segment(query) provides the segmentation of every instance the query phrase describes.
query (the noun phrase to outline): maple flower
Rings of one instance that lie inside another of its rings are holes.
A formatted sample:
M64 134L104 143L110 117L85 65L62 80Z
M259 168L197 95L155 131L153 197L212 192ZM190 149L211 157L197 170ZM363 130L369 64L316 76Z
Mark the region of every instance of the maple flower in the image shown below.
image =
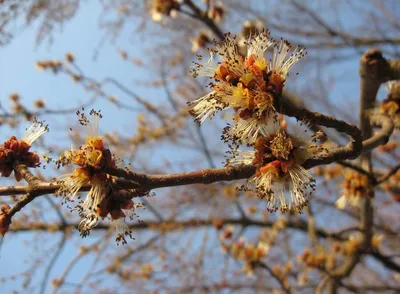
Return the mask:
M395 128L399 129L400 127L400 82L398 81L389 81L387 84L388 96L382 103L378 112L383 113L387 115L393 120L395 127Z
M48 131L48 125L45 125L43 122L35 120L29 128L25 132L21 140L14 136L12 136L5 142L0 146L0 172L3 177L9 177L17 164L22 164L28 167L34 168L40 166L40 159L39 155L35 152L29 151L33 143L41 136ZM14 171L15 180L20 181L23 177L16 171Z
M199 62L196 62L193 71L194 77L205 76L213 80L210 84L211 92L204 96L188 103L190 107L189 113L195 117L195 121L201 124L207 119L212 118L218 111L230 108L234 109L233 124L224 129L222 138L225 142L230 141L237 145L245 143L251 147L260 136L266 136L270 131L270 122L275 119L274 101L279 98L291 68L305 53L303 48L297 47L289 57L286 57L292 48L290 43L285 40L277 42L270 38L269 31L263 30L254 35L250 35L247 44L247 56L241 56L238 51L236 39L227 34L225 40L210 51L210 59L205 63L201 61L203 57L199 56ZM265 57L265 52L269 47L274 47L274 53L269 63ZM217 58L221 60L217 62Z
M370 185L368 177L359 173L350 171L345 174L345 179L342 185L343 187L342 193L340 198L336 201L335 206L339 209L343 210L348 205L353 208L360 209L361 206L365 198L369 196L370 190Z
M288 75L290 70L300 59L306 55L305 48L297 46L289 56L290 57L286 58L290 51L292 51L292 45L288 40L281 39L279 43L275 43L272 61L269 64L269 69L271 73L271 80L279 79L283 79L282 84Z
M256 19L258 20L248 20L244 21L241 31L241 34L243 38L243 42L241 43L245 43L247 39L253 35L258 34L264 28L264 24L263 21Z
M240 239L230 242L221 242L221 249L223 253L228 253L235 259L240 260L244 262L244 266L243 268L244 272L251 276L253 276L254 264L263 260L268 254L270 249L269 245L261 241L256 244L246 242L243 237L238 238Z
M251 118L245 119L241 118L236 114L233 118L233 125L228 124L228 126L224 128L223 132L222 139L226 142L230 141L238 145L245 143L250 146L255 143L255 142L259 136L266 136L274 131L275 125L276 115L269 113L267 113L262 116L258 118Z
M48 125L44 125L44 123L40 121L35 120L29 128L25 131L24 135L21 140L25 142L29 145L31 146L33 143L35 141L41 136L47 132L48 132Z
M316 142L314 135L310 134L304 123L298 123L292 132L287 131L283 124L277 119L272 121L268 135L258 137L253 146L255 150L243 151L236 149L229 152L231 158L227 162L227 166L247 165L251 164L256 167L256 172L247 182L243 189L248 190L254 189L259 197L267 200L267 207L268 211L295 212L301 213L303 208L307 205L307 201L306 197L315 190L315 180L307 170L301 166L307 160L315 157L326 151L323 147L315 144Z
M109 193L112 181L112 177L106 173L106 169L116 167L115 160L109 149L105 148L103 139L99 134L99 122L102 117L100 113L93 110L90 113L91 119L89 120L83 113L77 112L81 124L86 130L86 136L85 143L77 149L72 149L64 153L58 161L58 167L70 164L78 166L72 173L59 177L60 187L57 193L63 197L65 201L74 202L76 197L79 200L75 210L78 210L82 219L78 227L83 236L87 236L92 228L97 225L99 218L105 218L109 211L103 212L99 209ZM82 187L88 184L91 184L91 189L83 201L77 196Z
M243 57L237 52L236 39L227 34L225 40L214 49L210 49L210 58L206 64L201 63L203 57L199 56L199 62L196 62L193 71L194 77L201 76L206 76L216 81L210 84L212 92L194 101L189 103L191 108L190 113L196 118L195 120L201 123L206 119L212 117L217 111L230 107L238 109L255 108L254 100L256 96L265 96L267 84L263 76L263 72L267 67L267 62L264 56L264 52L274 43L269 36L269 32L265 30L248 42L248 53L246 57ZM220 57L223 61L216 63L215 57Z
M299 59L305 55L304 49L297 47L287 59L287 54L292 50L289 42L283 40L279 43L270 38L269 30L263 30L258 33L250 36L246 43L247 49L246 56L239 55L236 38L227 34L224 41L217 45L215 49L209 49L210 57L207 62L203 62L203 57L199 55L199 61L194 63L195 65L192 71L194 77L201 76L208 77L213 80L210 84L211 92L204 96L188 103L190 107L189 113L194 116L196 121L201 124L207 119L211 118L219 111L228 108L233 108L239 118L246 120L255 119L263 121L267 113L273 110L274 100L280 96L290 69ZM274 47L274 54L272 59L269 63L264 55L266 50L272 46ZM216 61L217 57L221 61Z
M135 203L131 200L128 200L121 203L120 202L119 209L111 211L111 218L116 228L117 235L116 239L117 245L120 241L123 244L127 244L126 237L130 237L132 240L132 232L127 223L126 218L131 220L136 216L135 210L143 206L143 203Z
M151 4L151 9L150 11L152 18L153 21L157 22L161 21L164 15L169 16L174 16L176 12L176 10L179 10L180 6L180 5L179 1L175 0L153 0Z
M191 51L194 52L196 52L202 49L206 48L206 46L210 41L210 39L209 34L202 32L200 32L196 38L192 39L192 47Z

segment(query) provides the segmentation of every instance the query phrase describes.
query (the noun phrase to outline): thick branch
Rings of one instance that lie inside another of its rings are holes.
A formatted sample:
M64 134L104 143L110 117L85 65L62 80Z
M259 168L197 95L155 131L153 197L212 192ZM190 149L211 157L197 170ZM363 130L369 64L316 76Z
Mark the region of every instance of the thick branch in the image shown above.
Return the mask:
M385 82L392 79L398 78L399 68L399 62L390 62L383 58L382 53L378 50L372 49L365 53L361 59L360 66L360 111L359 122L362 135L364 140L364 148L368 151L382 143L387 142L388 138L393 130L393 124L382 118L371 117L371 122L369 118L366 114L368 110L374 108L377 93L381 83ZM352 256L342 265L329 274L331 278L330 283L336 288L342 278L349 276L361 258L361 254L369 249L372 236L373 220L373 209L371 199L374 195L372 190L370 195L366 195L361 210L360 225L360 229L363 233L363 241L358 251ZM361 155L360 162L361 168L371 173L372 171L371 156L370 152L366 152ZM372 125L379 122L382 129L372 139ZM335 288L334 294L337 292Z
M385 116L381 115L375 115L370 118L370 121L371 125L379 126L382 129L376 133L371 137L363 141L363 153L369 152L381 145L382 145L386 144L389 140L392 133L394 129L394 125L391 119Z

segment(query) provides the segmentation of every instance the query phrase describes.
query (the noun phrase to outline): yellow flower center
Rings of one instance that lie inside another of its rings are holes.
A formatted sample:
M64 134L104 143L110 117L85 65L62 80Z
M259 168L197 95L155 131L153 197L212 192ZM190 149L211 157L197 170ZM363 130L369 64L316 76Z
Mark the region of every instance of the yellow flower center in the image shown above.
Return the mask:
M251 73L247 73L245 74L240 77L240 81L244 83L245 85L249 85L249 84L254 78L252 74Z
M258 58L255 62L255 64L261 71L266 69L267 68L267 64L268 64L265 58L263 57Z
M248 89L243 87L243 85L242 83L238 83L237 87L234 87L232 91L232 99L233 100L229 101L233 108L234 107L246 107L247 105L247 97L249 94Z
M286 134L282 132L278 132L274 139L271 142L270 148L272 153L275 157L279 159L283 159L287 160L290 154L294 147L291 139Z
M102 158L102 152L98 150L94 150L87 153L87 164L92 165L90 166L98 167L101 162Z
M85 152L81 150L74 150L72 151L71 152L71 158L73 163L77 165L82 166L85 164L85 158L86 160Z

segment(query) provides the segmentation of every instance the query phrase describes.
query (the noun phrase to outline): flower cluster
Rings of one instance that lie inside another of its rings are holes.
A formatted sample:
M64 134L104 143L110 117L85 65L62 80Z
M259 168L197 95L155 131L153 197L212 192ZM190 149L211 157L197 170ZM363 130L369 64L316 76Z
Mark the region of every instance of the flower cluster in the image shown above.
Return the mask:
M267 124L268 128L263 136L258 136L253 146L256 151L243 151L236 149L229 152L231 157L227 160L228 165L233 166L245 164L251 164L256 168L256 172L247 182L243 189L246 190L250 189L254 186L259 197L267 200L267 209L272 212L279 210L282 212L294 212L301 213L303 208L307 205L306 196L314 191L315 187L315 180L307 170L301 166L305 161L323 153L326 150L320 146L314 144L317 140L314 135L311 135L305 125L299 123L293 131L288 131L285 123L276 118L274 118Z
M400 127L400 82L398 81L391 81L387 83L388 89L388 97L382 103L380 107L380 112L381 112L390 116L394 122L395 128L399 129Z
M300 212L307 203L306 196L315 189L315 179L301 166L305 161L321 154L326 149L316 145L317 136L309 134L306 123L298 123L296 128L291 132L287 132L287 124L276 112L274 106L276 100L280 98L290 70L305 54L304 48L296 47L288 57L288 53L292 51L292 46L287 40L274 41L267 30L261 30L255 35L250 34L247 43L247 53L244 57L239 53L236 38L227 34L225 40L210 51L211 58L205 64L200 56L193 69L193 76L207 76L212 80L210 84L211 92L203 97L188 103L190 107L189 113L195 117L195 121L201 124L207 119L211 119L218 111L230 108L234 111L233 122L224 129L222 138L225 142L229 142L232 150L228 152L231 158L227 162L228 166L241 165L252 165L256 168L256 172L247 182L245 190L255 187L258 196L267 200L267 207L269 211L294 212ZM264 54L270 47L274 49L272 57L268 62ZM246 145L254 149L251 151L241 151L237 148L241 145Z
M252 37L252 36L257 35L264 29L264 23L260 20L247 20L243 23L241 31L238 37L238 46L239 50L246 50L247 45L247 40Z
M400 195L399 191L400 185L400 170L399 170L386 181L383 185L383 189L387 192L391 194L392 200L392 201L399 202L400 202Z
M361 234L351 234L347 240L343 242L335 242L332 247L333 254L339 254L343 256L349 256L354 255L355 252L361 248L363 240L363 238ZM372 248L376 249L380 247L383 240L383 235L379 234L373 234L371 241L371 244Z
M180 5L179 1L175 0L153 0L151 4L151 14L153 21L157 22L161 21L164 15L169 16L173 16L180 7Z
M370 182L367 176L354 171L350 171L345 174L345 179L342 185L343 189L341 197L337 200L335 204L337 208L342 209L349 205L353 208L359 209L362 203L363 199L369 197L371 188Z
M226 13L225 9L222 3L220 2L219 2L210 7L210 8L208 12L208 18L209 18L217 22L221 22L224 17Z
M191 108L190 112L198 123L202 123L208 118L212 118L217 111L229 108L234 109L238 118L245 120L258 119L261 123L265 118L267 113L273 109L274 98L280 95L290 69L305 53L303 49L297 47L288 59L285 59L292 47L288 41L284 40L277 42L271 39L268 30L264 30L249 40L247 46L247 56L241 56L237 50L236 39L228 34L223 42L214 49L210 49L210 58L207 63L202 62L201 55L193 68L193 77L206 76L214 80L209 84L212 92L188 104ZM269 63L264 56L265 51L270 47L274 47L273 59ZM215 62L218 56L222 61Z
M54 73L58 73L61 69L63 65L61 61L57 60L41 60L36 62L36 69L43 71L51 69Z
M256 245L250 243L246 243L242 236L238 241L228 242L230 243L224 242L222 244L222 251L230 254L234 259L244 261L245 265L243 269L244 272L251 276L253 273L254 268L254 264L263 260L269 251L269 246L262 242L260 242Z
M125 217L133 217L133 210L135 206L131 200L125 201L118 201L108 197L112 193L111 189L113 178L106 173L107 168L112 168L116 167L115 160L109 149L105 148L103 138L99 136L98 131L99 120L103 117L100 113L93 110L89 113L92 119L90 120L81 112L77 112L81 125L85 127L87 131L85 143L77 149L72 149L64 153L57 162L58 167L71 164L78 166L72 173L62 176L60 180L61 185L58 194L63 196L65 201L74 202L76 198L79 202L76 207L82 219L79 225L79 230L82 236L87 236L90 232L92 228L96 226L100 218L104 218L109 214L111 219L115 224L117 228L117 242L126 243L125 236L132 237L129 227L125 222ZM84 201L80 200L79 192L83 186L90 184L91 188Z
M18 164L22 164L28 167L34 168L40 166L40 159L39 155L35 152L29 151L33 142L46 132L48 131L48 126L42 122L35 120L31 126L27 129L23 137L19 140L14 136L10 137L7 141L0 145L0 172L3 177L9 177L13 171L14 171L15 180L20 181L22 178L21 174L16 171L14 169Z
M253 35L258 34L263 30L264 24L261 20L246 20L243 24L241 31L241 35L245 38L249 38Z
M304 252L299 256L299 261L307 266L307 267L312 268L318 268L329 269L333 268L336 264L337 263L335 254L334 254L320 250L317 250L317 252L313 252L310 248L306 248Z
M206 45L211 42L210 38L208 34L203 32L200 32L197 37L195 37L192 41L192 52L196 52L202 49L206 48Z
M284 265L282 266L278 264L275 264L272 269L272 272L276 278L280 280L282 285L286 288L289 288L290 284L289 283L289 277L292 273L293 268L293 264L289 261Z

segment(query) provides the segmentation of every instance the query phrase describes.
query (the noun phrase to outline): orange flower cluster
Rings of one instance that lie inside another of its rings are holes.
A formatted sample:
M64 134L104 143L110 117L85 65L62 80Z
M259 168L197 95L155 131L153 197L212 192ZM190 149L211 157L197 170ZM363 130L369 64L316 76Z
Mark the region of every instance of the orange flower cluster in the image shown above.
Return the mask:
M337 243L335 243L332 248L333 252L341 254L344 256L349 256L354 255L355 252L361 247L362 241L361 239L357 238L352 238L347 241L342 243L343 244Z
M115 224L117 232L116 242L126 243L125 236L132 237L130 228L125 221L125 217L132 218L136 215L133 210L141 205L134 204L132 200L121 200L111 197L113 177L107 174L107 169L116 167L115 159L109 149L105 148L103 139L98 132L99 122L102 117L101 113L91 110L90 114L91 120L86 117L84 113L77 112L80 124L86 129L86 136L85 143L77 149L73 149L64 153L57 162L58 167L71 164L78 166L72 173L64 176L60 180L61 186L57 193L63 196L66 201L75 202L76 195L79 200L78 205L73 209L77 209L82 219L78 227L82 236L87 236L90 232L92 228L96 226L100 218L103 219L109 215L111 221ZM89 184L91 188L84 201L80 200L80 196L77 196L82 187Z
M218 22L222 21L226 12L225 13L225 9L222 4L223 3L217 3L212 7L211 8L208 12L208 18L212 19Z
M71 150L68 155L66 159L71 161L74 164L79 166L85 170L89 175L93 175L102 176L106 168L111 167L115 167L115 162L109 149L104 148L103 141L100 137L88 137L85 144L78 150Z
M315 188L315 181L309 172L301 166L305 161L326 152L326 149L316 145L320 133L313 135L309 134L307 125L301 121L293 132L287 132L287 123L283 121L276 111L274 101L280 98L290 70L306 53L304 49L298 46L292 51L292 45L286 40L277 41L271 38L268 30L260 30L257 34L249 36L245 44L247 51L245 55L239 52L236 39L227 34L224 40L213 49L209 49L210 57L208 61L204 62L202 56L198 55L199 61L194 63L194 67L192 71L194 77L201 76L209 77L212 82L209 85L211 92L204 96L188 103L190 107L189 112L200 125L207 119L211 119L217 112L230 108L235 112L231 123L223 130L222 139L230 144L231 151L226 152L231 157L227 161L227 166L250 165L256 166L256 172L247 182L242 190L255 190L260 197L267 200L267 211L276 211L301 213L303 208L308 204L306 198ZM237 148L241 145L253 146L254 151L242 151ZM272 59L267 60L264 53L271 47L273 51Z
M352 208L359 208L363 199L369 197L371 188L371 185L368 177L357 172L352 171L345 174L345 179L342 184L343 188L342 195L336 202L336 206L340 209L344 209L348 203Z
M29 151L33 142L46 132L48 131L48 126L43 124L43 123L35 120L31 126L27 129L22 139L18 139L14 136L10 137L7 141L0 145L0 172L3 177L9 177L15 168L17 164L22 164L28 167L34 168L40 166L40 159L39 155L35 152ZM19 182L22 178L21 174L14 170L15 179Z
M180 9L180 4L178 1L174 0L154 0L151 4L151 13L153 21L161 21L163 16L170 16L176 11Z
M388 97L384 100L380 106L380 112L381 112L389 116L393 120L395 127L395 128L399 129L400 127L400 82L398 81L392 81L387 83L388 91Z
M336 259L334 255L324 252L313 252L308 248L300 255L299 260L304 263L307 267L314 268L332 268L334 267L336 263Z
M215 49L210 49L210 60L205 64L201 55L198 62L194 62L193 76L207 76L215 81L209 84L212 92L207 95L189 103L191 107L190 114L195 117L195 121L202 123L205 119L210 118L218 111L229 107L235 109L236 115L233 121L242 119L247 121L256 120L262 124L266 122L270 111L274 112L273 105L274 99L280 96L290 68L305 54L303 49L297 47L287 60L286 57L293 46L286 40L277 42L270 37L268 30L263 30L258 34L252 37L247 44L247 55L243 56L238 52L235 38L227 34L225 39L221 44L217 44ZM268 62L263 53L270 47L274 47L273 59ZM214 57L223 59L217 63Z
M235 150L230 152L231 158L227 161L229 165L252 164L256 169L255 173L242 188L244 191L252 190L252 186L256 186L255 191L260 198L267 200L267 210L271 212L277 211L301 213L303 209L307 204L306 196L312 193L315 189L315 179L301 166L305 161L327 151L322 146L313 144L318 140L313 135L308 133L306 128L302 125L298 125L296 130L291 131L287 131L286 124L275 118L268 125L267 135L258 137L253 145L254 151L245 151Z
M220 236L221 241L222 239L222 251L230 254L234 259L243 261L245 264L244 270L247 274L252 275L253 271L254 264L261 261L268 254L269 250L269 245L263 242L259 242L255 245L251 243L246 243L243 237L239 238L239 240L230 242L226 242L226 240L230 239L232 235L227 232L232 232L232 228L228 227Z
M350 172L352 173L348 173L345 177L345 181L343 184L344 189L344 193L350 196L357 197L363 197L367 196L369 189L369 182L368 177L359 173L355 172Z
M196 52L200 49L202 49L206 48L207 44L211 42L209 35L203 32L200 32L197 37L195 37L192 41L192 52Z
M41 70L46 70L50 69L53 70L54 73L56 73L61 69L63 65L61 61L57 60L41 60L36 62L36 69Z
M18 140L14 135L5 142L0 146L0 172L3 177L9 177L17 164L23 164L27 166L32 168L36 167L40 165L40 158L38 154L34 152L30 152L29 150L31 146L22 140ZM16 181L20 181L22 178L21 174L14 170L14 174Z

